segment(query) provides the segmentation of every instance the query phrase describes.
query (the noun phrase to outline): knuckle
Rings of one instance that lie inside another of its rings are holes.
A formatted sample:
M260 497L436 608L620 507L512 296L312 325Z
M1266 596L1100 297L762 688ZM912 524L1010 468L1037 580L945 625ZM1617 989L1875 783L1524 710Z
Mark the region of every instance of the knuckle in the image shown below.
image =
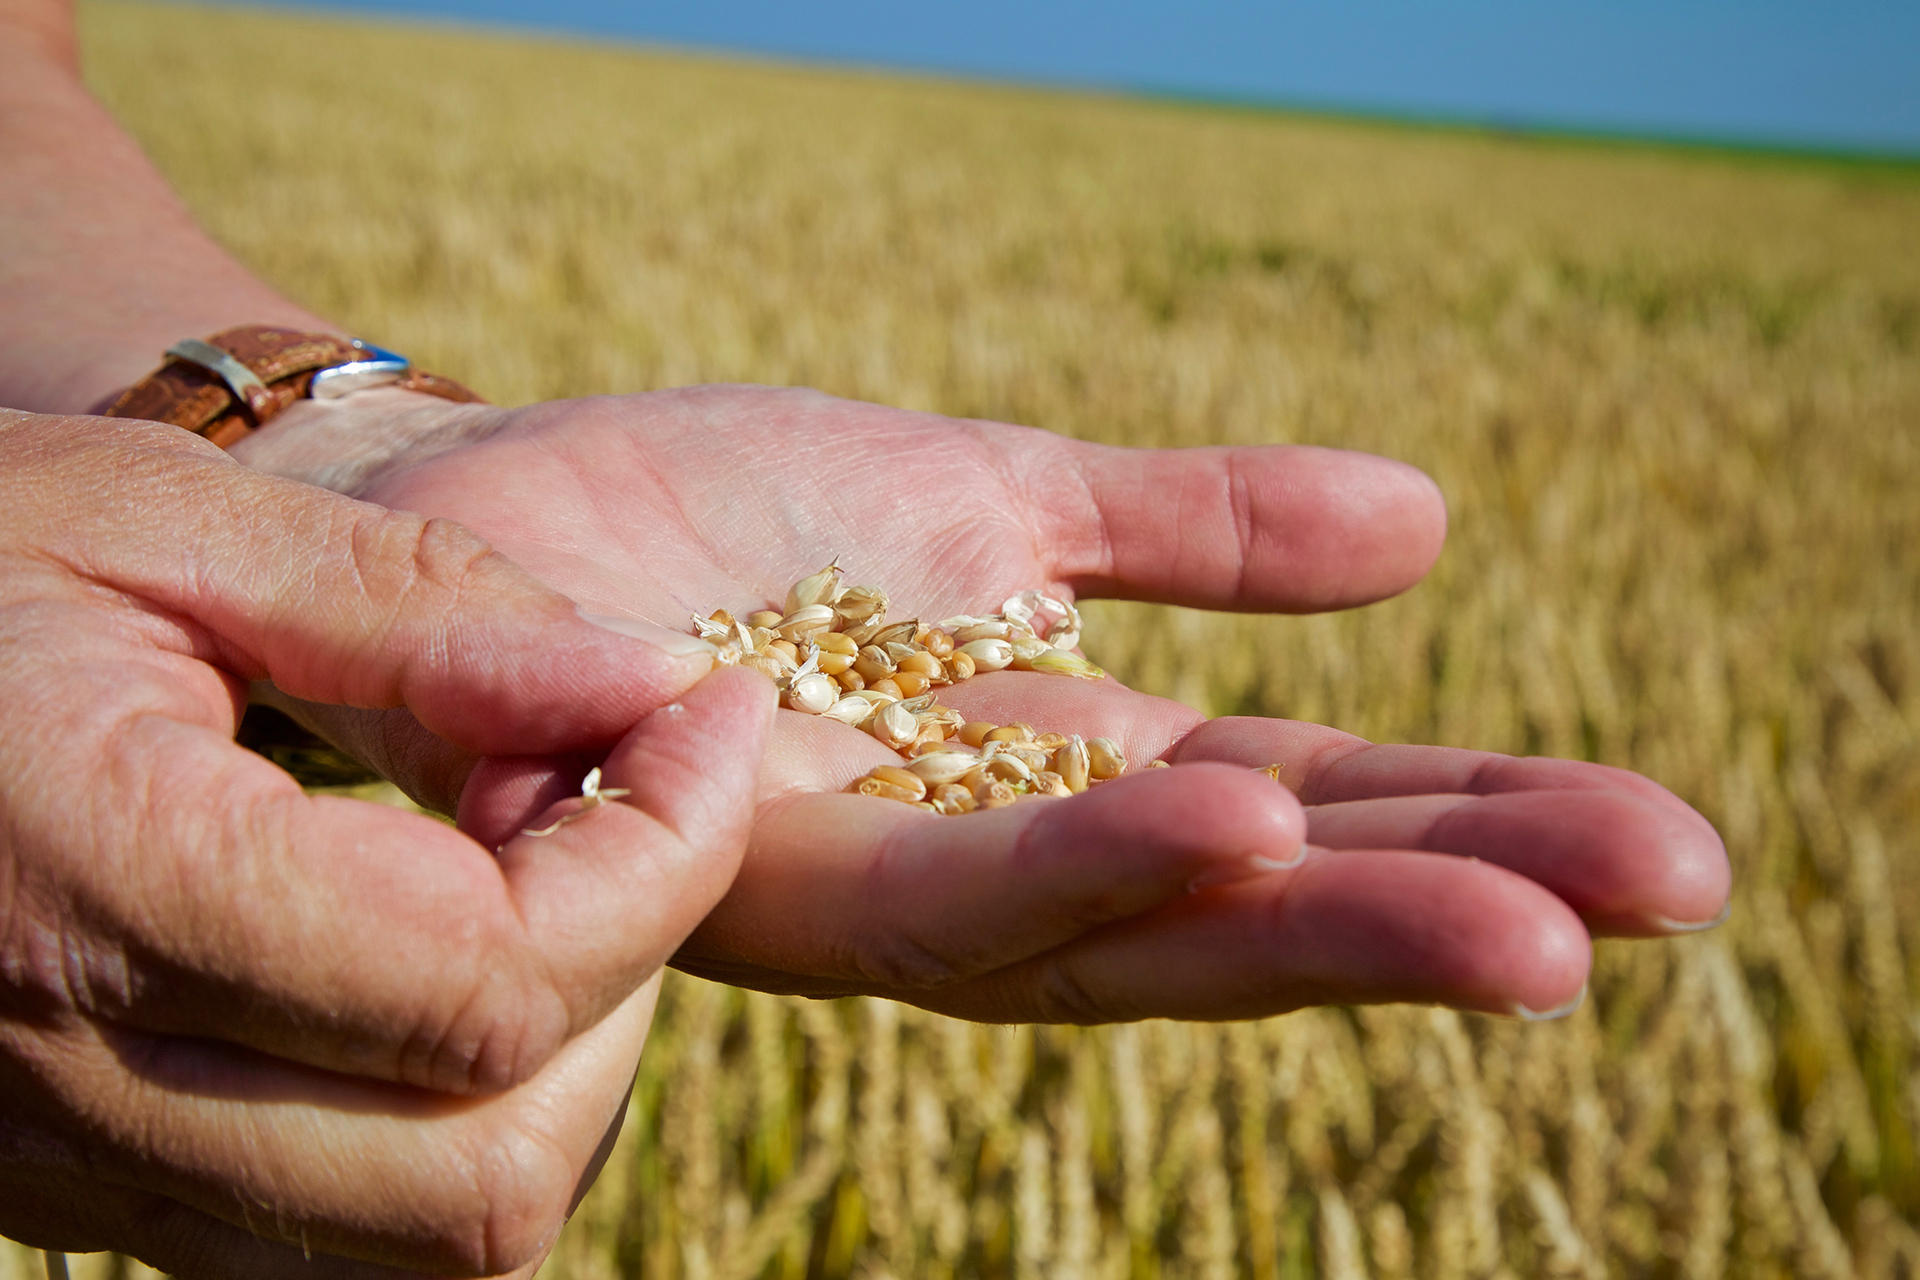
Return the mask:
M1091 1025L1134 1020L1138 1015L1113 1007L1112 1001L1100 999L1086 984L1076 965L1064 958L1046 958L1039 963L1030 983L1032 1020L1043 1023Z
M905 919L895 918L876 928L856 925L844 931L838 940L839 968L880 989L927 990L945 986L978 972L946 938L936 942L922 937ZM901 832L897 831L884 838L866 870L867 893L863 897L867 902L883 904L900 900L915 893L914 873L904 865L908 858L908 847L903 845Z
M565 1219L576 1177L564 1153L550 1140L524 1126L506 1120L470 1130L463 1141L444 1151L435 1179L423 1198L414 1202L412 1215L425 1229L412 1242L409 1261L440 1274L475 1277L504 1275L534 1261L556 1236Z
M500 1093L520 1085L537 1073L557 1053L567 1036L569 1021L563 1004L551 987L503 978L497 971L481 973L464 1001L439 1023L421 1028L403 1048L399 1074L404 1081L442 1092L464 1095Z
M480 1215L462 1235L471 1255L461 1260L471 1274L493 1276L511 1272L538 1258L552 1243L565 1222L581 1172L555 1140L533 1128L521 1125L490 1134L472 1163Z
M950 985L972 975L967 967L904 931L895 928L880 935L855 937L846 944L846 957L843 967L871 989L888 990L931 990Z
M428 518L420 522L414 545L414 560L421 580L457 596L476 578L484 572L494 553L490 543L458 522L443 518Z
M388 609L425 604L455 605L469 594L476 578L484 574L495 553L487 541L455 521L399 511L373 510L356 512L348 536L351 568L370 602Z

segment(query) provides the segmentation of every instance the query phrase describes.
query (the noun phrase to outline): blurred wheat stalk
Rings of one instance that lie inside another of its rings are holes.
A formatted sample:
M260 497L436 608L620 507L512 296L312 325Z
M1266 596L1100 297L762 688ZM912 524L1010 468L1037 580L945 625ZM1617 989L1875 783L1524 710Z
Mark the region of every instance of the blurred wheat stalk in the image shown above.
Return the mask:
M83 10L94 80L220 238L293 294L503 401L716 380L808 383L842 394L1140 444L1291 440L1372 449L1427 467L1450 495L1455 532L1434 579L1401 600L1345 617L1267 620L1097 604L1095 657L1132 682L1211 710L1320 719L1373 737L1580 756L1646 771L1706 811L1726 836L1740 875L1734 922L1700 939L1602 946L1591 1003L1568 1023L1530 1027L1421 1009L1327 1010L1227 1028L1151 1024L1098 1031L966 1027L885 1003L804 1004L673 979L620 1149L543 1274L558 1277L1116 1276L1875 1275L1920 1273L1916 982L1920 822L1920 174L1896 169L1580 148L222 12L218 42L199 11L94 0ZM137 1274L96 1258L75 1274Z

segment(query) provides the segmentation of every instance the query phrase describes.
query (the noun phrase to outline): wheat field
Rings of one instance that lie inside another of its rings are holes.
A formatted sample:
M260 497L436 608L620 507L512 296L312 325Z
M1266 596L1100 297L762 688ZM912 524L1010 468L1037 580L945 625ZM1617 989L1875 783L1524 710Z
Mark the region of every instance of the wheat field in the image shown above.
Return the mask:
M1109 603L1090 608L1089 653L1127 681L1210 711L1313 718L1376 738L1598 759L1649 773L1708 814L1726 838L1738 876L1733 919L1711 935L1599 946L1591 999L1574 1018L1538 1026L1413 1007L1314 1010L1255 1024L1064 1029L966 1026L882 1001L805 1003L672 978L619 1148L541 1275L557 1280L878 1277L1716 1277L1920 1275L1920 168L1426 130L223 10L221 39L204 38L209 11L88 0L82 12L91 79L222 242L293 296L503 402L719 380L782 383L1134 445L1290 441L1372 449L1425 467L1448 494L1454 533L1432 579L1398 600L1343 616L1268 619ZM120 1258L74 1258L80 1277L146 1274ZM37 1274L38 1258L14 1249L0 1276Z

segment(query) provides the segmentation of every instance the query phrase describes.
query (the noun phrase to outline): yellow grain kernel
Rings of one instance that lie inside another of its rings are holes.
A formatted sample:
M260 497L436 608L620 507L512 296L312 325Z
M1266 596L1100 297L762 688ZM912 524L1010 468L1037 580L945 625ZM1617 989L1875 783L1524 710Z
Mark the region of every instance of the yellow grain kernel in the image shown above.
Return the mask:
M891 765L880 765L869 771L868 777L903 789L915 792L913 798L917 800L924 797L926 789L926 781L910 770L899 766Z
M944 677L944 671L940 659L927 650L920 650L911 653L898 661L897 667L899 671L918 674L930 681Z
M996 809L1016 803L1020 794L1004 782L995 780L973 793L976 804L979 809Z
M850 636L836 632L821 632L815 634L812 638L817 647L825 654L843 655L850 659L857 655L859 647Z
M858 794L910 804L918 801L925 791L917 792L871 776L857 780L852 789Z
M853 664L853 669L859 672L869 683L890 676L895 668L895 664L882 647L870 645L860 649Z
M989 722L979 721L969 721L962 724L956 736L962 742L969 746L980 747L988 734L998 727Z
M1089 757L1089 774L1092 781L1106 781L1125 773L1127 763L1124 754L1118 744L1108 737L1095 737L1087 741Z

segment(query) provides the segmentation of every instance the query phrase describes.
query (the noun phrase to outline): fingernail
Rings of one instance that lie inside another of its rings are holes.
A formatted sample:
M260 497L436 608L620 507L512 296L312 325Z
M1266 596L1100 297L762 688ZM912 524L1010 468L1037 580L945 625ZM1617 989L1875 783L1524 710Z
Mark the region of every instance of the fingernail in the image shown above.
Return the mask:
M1652 917L1653 922L1667 933L1680 934L1700 932L1712 929L1726 922L1730 916L1732 904L1730 897L1718 913L1709 920L1694 922L1676 921L1665 917L1657 916Z
M711 661L715 656L715 649L703 639L632 617L594 614L581 609L576 611L583 620L593 625L646 643L676 657L703 657Z
M1516 1003L1511 1006L1512 1015L1528 1022L1542 1022L1564 1018L1574 1013L1584 1004L1588 990L1587 985L1584 983L1575 997L1561 1006L1542 1011L1537 1011Z
M1188 892L1193 893L1205 888L1232 883L1262 875L1298 867L1306 858L1310 847L1302 844L1292 857L1284 860L1257 855L1251 855L1239 860L1224 862L1202 872L1188 882Z

